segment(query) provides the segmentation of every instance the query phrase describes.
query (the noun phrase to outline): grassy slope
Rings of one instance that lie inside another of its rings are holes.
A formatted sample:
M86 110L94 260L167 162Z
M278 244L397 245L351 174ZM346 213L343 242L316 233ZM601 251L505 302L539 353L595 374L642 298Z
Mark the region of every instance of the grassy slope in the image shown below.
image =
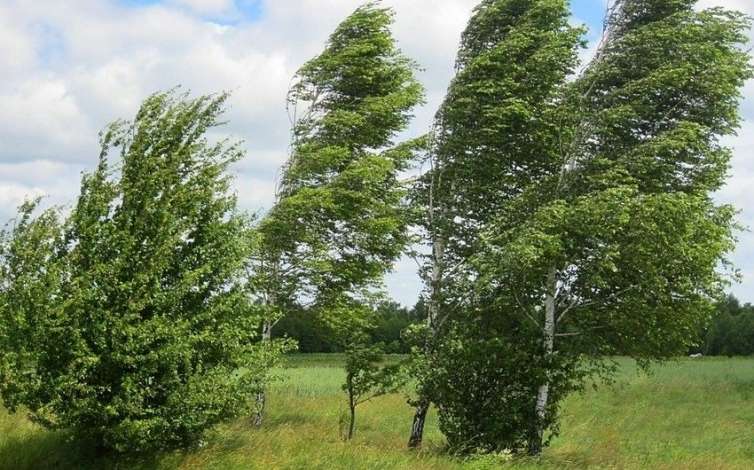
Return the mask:
M295 359L286 380L270 392L269 418L261 430L254 430L245 419L217 430L206 447L196 452L163 455L137 461L99 460L82 446L67 442L63 434L42 431L20 415L11 416L0 410L0 469L48 468L271 469L498 469L500 460L490 458L462 461L441 454L442 439L433 414L428 424L425 450L419 454L406 451L405 446L411 411L401 395L383 397L365 405L359 410L356 439L348 444L339 439L339 421L344 403L340 385L343 375L332 357L308 356ZM652 376L638 375L627 360L615 385L573 396L564 404L562 434L539 461L523 459L507 463L504 468L526 469L597 468L643 469L754 469L754 359L705 359L681 361L657 368Z

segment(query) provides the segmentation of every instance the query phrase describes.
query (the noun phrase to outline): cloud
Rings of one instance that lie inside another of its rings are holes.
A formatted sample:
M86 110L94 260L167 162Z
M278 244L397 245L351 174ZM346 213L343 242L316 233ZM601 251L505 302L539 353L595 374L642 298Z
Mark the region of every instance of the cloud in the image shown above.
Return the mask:
M29 159L40 159L81 160L86 157L82 154L89 151L96 142L96 131L91 127L86 110L81 108L76 97L70 93L69 85L63 78L30 78L19 85L0 89L0 100L3 104L0 108L0 140L3 144L0 148L0 161L25 161Z
M3 181L0 184L0 207L16 208L17 207L26 200L41 196L46 196L44 188L21 185L13 182ZM12 215L11 211L6 218L0 220L0 226L4 226Z
M751 203L752 199L752 188L754 188L754 161L751 157L754 153L754 115L750 115L750 120L744 122L736 137L728 137L724 143L734 149L734 157L731 163L731 177L728 183L716 196L720 202L732 204L741 211L738 218L739 222L746 227L746 230L739 233L737 247L732 257L736 268L741 271L742 282L733 286L732 290L740 298L749 302L754 301L754 256L754 210Z
M13 13L11 9L0 5L0 70L3 70L5 74L17 74L25 72L33 65L35 56L34 45L29 37L21 30L13 19Z
M234 2L231 0L171 0L174 4L187 7L198 13L206 15L217 15L226 13L234 8Z
M285 96L291 78L299 66L319 51L336 25L363 2L359 0L168 0L157 1L77 0L74 4L53 0L5 0L0 3L0 219L6 220L26 195L48 194L50 204L72 202L79 188L80 173L93 167L98 153L97 132L114 119L132 117L142 99L150 93L180 85L198 94L228 90L233 93L226 118L229 125L215 131L212 138L231 137L244 140L249 157L234 166L240 206L255 212L271 205L275 175L288 150L289 122L285 110ZM406 136L425 133L453 75L453 66L460 35L477 0L383 0L385 5L394 7L397 13L394 31L402 50L425 69L418 75L427 88L428 104L420 109ZM732 182L719 196L743 208L742 219L753 220L746 189L752 187L747 156L752 149L745 139L754 132L748 123L740 138L729 140L736 148ZM391 291L402 302L411 303L420 289L413 260L402 260L389 283ZM701 5L726 4L754 13L754 5L748 0L706 0ZM575 0L580 16L587 19L602 0ZM747 85L744 109L750 121L754 121L754 82ZM738 264L754 272L754 254L742 249L734 256ZM754 241L743 236L741 246L751 246Z
M749 0L701 0L697 3L698 8L702 8L723 7L730 10L734 10L750 14L754 14L754 4Z

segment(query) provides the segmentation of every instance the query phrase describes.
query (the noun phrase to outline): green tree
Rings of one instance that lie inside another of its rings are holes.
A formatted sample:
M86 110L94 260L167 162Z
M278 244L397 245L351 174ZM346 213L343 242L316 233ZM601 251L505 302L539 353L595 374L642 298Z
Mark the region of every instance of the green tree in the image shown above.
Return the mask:
M418 204L426 209L422 223L431 252L423 272L427 287L427 319L423 343L416 361L421 368L416 411L408 446L417 448L421 443L424 422L430 402L436 401L441 393L445 398L462 396L446 393L436 388L448 383L439 376L449 358L440 358L436 350L459 351L454 348L442 348L443 336L455 328L451 322L470 320L466 313L486 307L473 298L468 280L479 276L469 259L480 250L480 233L500 211L527 186L553 170L552 152L558 140L554 132L560 125L558 98L567 76L574 71L583 30L569 25L567 2L560 0L484 0L477 7L462 37L456 64L456 75L436 116L429 156L431 170L422 177L415 195ZM464 409L470 403L449 405L453 409ZM486 341L482 336L471 341Z
M292 309L287 311L285 316L278 321L273 331L274 337L287 337L295 340L298 345L298 351L302 353L322 353L343 352L343 347L325 319L306 310L301 309L297 310ZM363 341L371 346L380 343L384 344L385 353L409 353L408 345L403 336L403 331L416 322L407 309L392 301L382 301L369 309L366 313L372 326L369 330L368 338Z
M375 344L382 343L386 353L398 353L405 354L409 352L409 347L403 335L404 331L417 321L413 319L408 309L393 301L382 301L373 310L374 326L370 333L370 343Z
M217 125L227 94L194 98L173 91L149 96L132 122L115 122L101 134L101 153L97 170L83 177L80 197L63 227L58 227L50 212L32 220L28 206L22 208L21 223L3 243L2 262L2 377L3 399L13 409L22 404L30 410L35 420L51 428L70 429L77 437L91 438L102 447L119 451L145 451L196 444L210 427L247 411L250 397L263 386L282 346L261 348L255 335L263 313L254 305L244 269L255 246L249 219L236 210L236 197L229 192L228 166L244 155L238 144L227 142L209 143L204 135ZM28 249L33 242L42 248L36 253Z
M535 411L528 440L529 453L540 454L546 429L555 425L558 402L571 390L581 387L590 375L611 372L601 358L622 353L644 364L686 352L726 281L717 269L733 246L734 209L714 204L710 194L724 183L731 152L720 144L720 137L733 133L738 123L738 105L742 83L752 76L748 55L740 48L750 24L745 16L720 9L696 11L693 0L627 0L614 3L598 55L577 79L562 88L555 111L559 124L529 138L546 144L542 150L521 161L525 176L513 185L517 192L497 213L482 235L483 245L471 261L479 274L473 294L485 304L496 306L491 314L512 317L520 332L530 328L541 340L531 349L528 335L499 333L504 342L528 348L530 359L521 365L536 385L529 391Z
M355 430L356 418L356 410L358 406L379 396L393 392L401 386L400 364L381 364L384 360L381 348L377 346L367 346L363 344L351 344L346 350L346 361L345 366L346 380L342 388L347 394L349 411L346 428L343 434L346 440L352 439Z
M55 326L55 319L62 309L59 296L63 279L63 261L60 257L64 247L61 217L57 210L50 209L35 217L40 200L26 202L19 208L18 216L11 226L0 232L0 393L7 408L14 410L21 404L31 404L32 408L41 406L38 390L45 378L42 371L35 366L45 359L45 348L48 344L48 331Z
M719 302L710 325L703 334L703 345L696 349L706 355L746 356L754 354L754 306L747 304L741 305L736 297L729 295Z
M261 225L264 258L255 281L268 292L266 299L271 309L280 313L302 307L315 314L342 304L358 303L381 283L384 273L390 269L409 241L407 230L407 210L403 202L405 191L399 180L400 173L407 168L421 142L413 141L395 145L392 139L406 128L412 116L410 111L423 100L423 89L414 76L416 65L399 51L390 31L394 13L372 1L358 9L338 26L321 54L308 62L297 73L287 99L293 123L291 154L277 186L277 201Z

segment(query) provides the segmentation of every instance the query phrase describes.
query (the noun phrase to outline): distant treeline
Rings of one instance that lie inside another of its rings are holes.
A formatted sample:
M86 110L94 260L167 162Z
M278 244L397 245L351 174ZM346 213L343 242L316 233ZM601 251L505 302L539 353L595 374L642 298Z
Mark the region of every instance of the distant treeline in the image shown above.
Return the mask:
M394 301L383 301L373 308L373 314L371 320L372 326L369 331L370 340L372 344L383 344L385 352L393 354L397 353L404 354L409 353L409 346L403 334L407 327L415 323L423 321L426 317L424 302L420 299L411 309L405 307ZM273 337L288 337L298 342L298 353L323 353L342 352L342 348L328 325L317 316L305 311L293 311L280 320L273 329Z
M754 355L754 305L748 303L742 304L734 295L730 295L718 303L716 311L708 327L701 332L699 346L689 351L709 356L745 356ZM386 352L404 354L409 352L409 346L405 339L403 332L411 325L423 321L426 317L424 302L420 299L412 308L405 307L396 302L386 301L379 304L373 309L373 327L369 336L373 344L383 343ZM342 352L342 348L338 344L328 326L312 314L302 310L286 316L274 327L274 335L278 337L286 336L298 342L298 353L323 353Z
M702 340L698 349L692 352L699 352L705 355L716 356L746 356L754 354L754 305L748 303L742 304L734 295L730 295L718 304L715 314L710 324L702 334Z

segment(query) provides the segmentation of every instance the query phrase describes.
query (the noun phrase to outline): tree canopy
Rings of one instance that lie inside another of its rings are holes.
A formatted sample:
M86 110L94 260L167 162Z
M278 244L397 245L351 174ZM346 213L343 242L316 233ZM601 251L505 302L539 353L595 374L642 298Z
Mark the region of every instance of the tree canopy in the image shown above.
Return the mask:
M248 218L236 210L236 198L229 190L228 166L243 156L239 146L230 142L209 143L204 134L217 124L227 94L194 98L173 91L152 95L142 105L133 122L118 121L103 131L98 169L83 176L78 202L62 224L52 210L33 218L34 204L25 205L13 232L2 237L0 299L3 329L0 341L4 350L0 373L4 401L13 409L24 404L38 421L49 427L69 429L107 448L123 451L141 451L196 444L210 426L245 412L250 394L262 385L275 358L274 350L259 348L254 335L262 315L251 301L245 268L254 246Z

